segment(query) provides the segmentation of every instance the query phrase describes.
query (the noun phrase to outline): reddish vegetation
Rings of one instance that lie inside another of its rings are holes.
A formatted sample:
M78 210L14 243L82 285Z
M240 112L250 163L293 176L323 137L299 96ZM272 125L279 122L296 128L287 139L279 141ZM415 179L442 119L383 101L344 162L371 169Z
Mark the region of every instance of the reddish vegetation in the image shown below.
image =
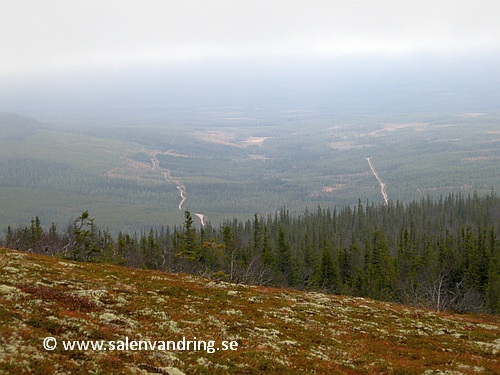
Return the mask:
M195 373L312 373L335 374L384 373L412 374L416 373L491 374L500 373L500 316L462 315L436 312L366 299L225 283L188 275L131 269L103 264L71 262L61 259L0 249L0 374L90 373L121 374L159 373L168 374ZM238 342L237 350L217 351L211 354L204 351L122 351L64 350L60 345L52 352L42 348L43 339L50 336L59 340L135 340L178 340L185 339L214 340L216 348L228 340Z

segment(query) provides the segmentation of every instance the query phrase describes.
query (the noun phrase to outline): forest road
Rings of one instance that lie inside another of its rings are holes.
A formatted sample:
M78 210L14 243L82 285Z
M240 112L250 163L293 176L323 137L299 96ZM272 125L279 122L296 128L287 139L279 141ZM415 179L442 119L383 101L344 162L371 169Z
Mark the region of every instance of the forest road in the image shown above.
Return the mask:
M378 174L374 168L371 162L371 157L365 159L368 161L371 170L374 175L379 183L381 188L381 193L385 204L388 205L389 201L388 196L385 189L386 187L385 183L381 180Z
M149 154L151 159L151 167L153 171L157 171L162 173L164 178L167 182L175 184L177 189L178 189L181 200L178 206L178 210L182 210L182 207L186 200L186 187L178 180L172 178L170 170L166 168L161 167L157 156L160 152L156 150L149 150ZM204 214L196 213L195 214L200 220L201 226L205 226L205 221L206 217Z

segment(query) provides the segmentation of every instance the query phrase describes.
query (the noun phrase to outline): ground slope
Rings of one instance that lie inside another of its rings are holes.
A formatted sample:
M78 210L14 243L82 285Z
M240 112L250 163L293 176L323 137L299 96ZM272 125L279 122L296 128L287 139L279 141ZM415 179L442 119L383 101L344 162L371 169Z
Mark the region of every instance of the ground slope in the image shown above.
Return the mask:
M171 274L99 264L76 263L61 259L24 253L0 248L0 373L10 374L93 373L107 374L146 373L178 374L185 373L321 373L336 374L379 373L451 373L455 374L500 373L500 317L441 313L365 299L223 283L183 274ZM164 350L158 347L154 350L132 350L132 341L156 341L156 345L170 341L199 341L196 350ZM107 350L64 350L64 340L86 340L105 343ZM45 337L54 337L58 342L55 350L46 350L43 345ZM199 342L214 340L214 353L210 353L207 346L200 346Z

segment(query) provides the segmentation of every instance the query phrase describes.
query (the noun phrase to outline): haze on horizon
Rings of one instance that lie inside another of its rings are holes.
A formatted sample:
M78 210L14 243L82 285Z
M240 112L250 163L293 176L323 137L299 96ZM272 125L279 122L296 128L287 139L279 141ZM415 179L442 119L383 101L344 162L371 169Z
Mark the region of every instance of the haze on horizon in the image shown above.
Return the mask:
M408 0L360 1L159 1L104 1L89 0L51 1L1 0L0 5L0 50L2 54L0 65L0 111L19 111L29 113L72 107L89 108L98 106L163 105L261 105L266 103L290 101L290 105L339 104L342 98L356 96L356 101L362 104L366 94L389 86L393 98L401 94L399 101L430 91L449 92L462 90L461 97L479 95L493 106L500 90L500 25L496 17L500 12L500 1L412 1Z

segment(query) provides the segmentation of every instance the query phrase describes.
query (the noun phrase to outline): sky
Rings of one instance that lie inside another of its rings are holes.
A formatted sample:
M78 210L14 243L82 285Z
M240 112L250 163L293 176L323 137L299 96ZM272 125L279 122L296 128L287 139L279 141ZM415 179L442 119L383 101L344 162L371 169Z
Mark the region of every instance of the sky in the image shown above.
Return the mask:
M136 1L71 0L58 1L37 0L0 0L0 78L15 78L85 67L101 68L182 63L207 59L242 58L284 59L293 58L330 57L367 54L400 55L427 52L441 54L470 53L500 49L500 1L471 0L461 1L390 0L338 1L291 0L169 1L144 0Z
M323 1L313 0L121 0L0 0L0 110L57 105L66 107L73 101L99 103L100 96L116 101L127 96L130 102L146 101L162 95L173 100L183 96L189 102L198 93L200 104L218 90L221 98L233 97L243 85L258 95L281 90L281 98L286 99L289 91L302 91L302 83L307 83L310 94L323 84L323 93L331 90L323 75L315 73L319 66L325 68L325 63L337 62L335 75L361 81L360 77L375 78L373 85L380 81L380 71L392 80L383 64L396 60L409 66L403 74L410 75L432 67L434 76L450 76L447 63L484 55L489 57L487 70L481 62L468 70L497 74L500 69L492 67L500 53L500 0L340 0ZM416 57L425 63L412 68ZM335 79L331 66L326 67L331 79ZM358 87L354 83L352 95L358 95ZM435 61L440 67L440 72L433 68ZM487 82L500 82L496 76ZM290 80L297 80L295 86L290 86ZM454 72L465 72L456 66ZM170 97L165 87L171 87ZM379 61L378 70L372 69Z

